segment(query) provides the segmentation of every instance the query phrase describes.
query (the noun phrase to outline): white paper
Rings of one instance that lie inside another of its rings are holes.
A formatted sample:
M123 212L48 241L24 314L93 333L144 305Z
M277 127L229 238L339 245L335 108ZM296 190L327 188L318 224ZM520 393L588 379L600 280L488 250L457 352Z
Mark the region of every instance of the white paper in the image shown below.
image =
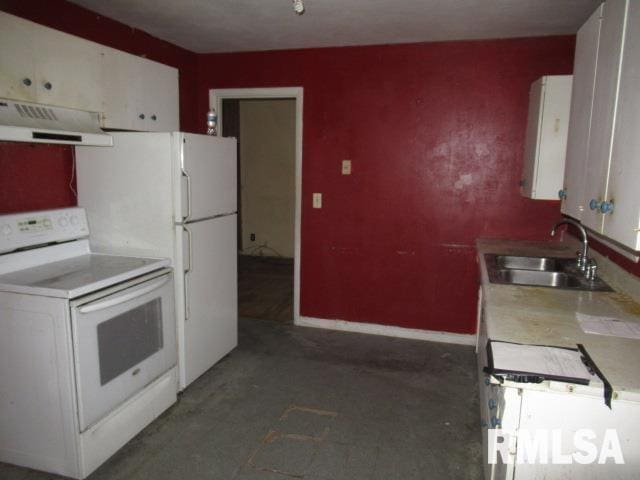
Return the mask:
M516 372L524 372L542 376L551 376L582 379L589 381L592 377L582 360L581 352L557 347L525 345L491 341L494 369Z
M582 329L585 333L611 336L626 338L640 339L640 322L636 322L629 320L625 320L609 317L593 316L580 313L576 313L576 317Z

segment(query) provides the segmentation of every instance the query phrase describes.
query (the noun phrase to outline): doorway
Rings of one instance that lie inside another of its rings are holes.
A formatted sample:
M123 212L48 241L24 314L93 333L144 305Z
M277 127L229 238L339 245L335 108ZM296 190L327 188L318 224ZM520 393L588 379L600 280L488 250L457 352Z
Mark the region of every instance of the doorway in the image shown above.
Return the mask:
M235 136L238 140L238 283L239 316L270 320L286 323L295 322L299 316L300 197L301 171L302 88L251 89L211 90L210 103L218 112L221 136Z

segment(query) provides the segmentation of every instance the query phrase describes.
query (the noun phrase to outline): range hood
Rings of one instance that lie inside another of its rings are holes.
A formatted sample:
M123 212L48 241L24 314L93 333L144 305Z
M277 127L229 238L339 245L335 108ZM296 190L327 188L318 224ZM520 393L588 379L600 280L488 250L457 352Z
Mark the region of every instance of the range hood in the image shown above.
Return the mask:
M7 141L100 146L113 146L112 136L104 132L99 127L100 117L99 113L5 99L0 99L0 140Z

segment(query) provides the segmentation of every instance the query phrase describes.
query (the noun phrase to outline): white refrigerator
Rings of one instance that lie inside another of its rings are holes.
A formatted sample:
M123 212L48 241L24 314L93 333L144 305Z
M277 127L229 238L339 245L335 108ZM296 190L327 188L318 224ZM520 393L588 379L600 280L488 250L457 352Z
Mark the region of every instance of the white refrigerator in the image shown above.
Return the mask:
M171 258L175 273L175 282L180 389L182 390L237 346L237 182L236 139L183 133L113 132L113 148L76 147L78 204L87 209L93 249L101 252Z

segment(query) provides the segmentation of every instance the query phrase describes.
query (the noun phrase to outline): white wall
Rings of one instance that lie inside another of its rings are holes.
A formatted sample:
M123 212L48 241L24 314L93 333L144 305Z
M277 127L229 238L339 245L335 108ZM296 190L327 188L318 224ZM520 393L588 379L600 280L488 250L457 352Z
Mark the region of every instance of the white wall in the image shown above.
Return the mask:
M295 178L295 99L280 99L276 100L240 100L240 131L242 240L243 254L263 254L269 256L276 256L276 252L285 257L293 258L294 254ZM256 234L256 241L250 241L250 233ZM266 243L270 248L256 249Z

